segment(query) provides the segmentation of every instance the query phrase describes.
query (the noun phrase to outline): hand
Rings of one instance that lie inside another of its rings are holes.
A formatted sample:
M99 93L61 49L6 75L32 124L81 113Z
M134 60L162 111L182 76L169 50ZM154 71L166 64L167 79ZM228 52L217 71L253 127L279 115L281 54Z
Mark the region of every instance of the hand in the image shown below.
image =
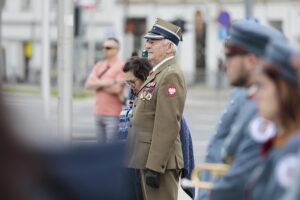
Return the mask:
M159 188L159 175L160 175L159 173L152 170L147 169L145 173L146 184L151 187L154 188Z

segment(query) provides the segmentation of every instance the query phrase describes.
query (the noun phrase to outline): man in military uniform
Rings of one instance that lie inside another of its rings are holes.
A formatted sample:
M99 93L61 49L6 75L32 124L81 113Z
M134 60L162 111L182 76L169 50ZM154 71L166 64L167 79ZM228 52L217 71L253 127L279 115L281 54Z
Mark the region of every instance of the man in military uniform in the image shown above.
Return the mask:
M182 35L181 28L162 19L158 18L152 28L144 37L146 40L145 48L148 52L148 58L154 68L145 82L137 93L137 97L133 106L131 123L128 135L128 168L140 169L140 176L143 195L146 200L153 199L158 200L177 199L178 191L178 184L180 175L180 171L183 167L183 160L180 137L179 133L180 129L180 124L187 92L186 85L182 72L174 57L176 53L176 49L179 42L182 41Z
M242 107L247 100L246 93L246 89L242 87L235 87L232 91L229 100L229 102L222 115L219 121L215 132L210 139L206 152L204 163L223 163L221 155L221 151L225 140L229 134L232 126L235 121ZM208 171L203 171L201 174L201 181L210 181L212 178ZM204 190L200 190L198 194L198 199L208 199L208 191Z
M255 118L257 113L256 108L256 104L252 99L252 95L251 92L246 94L246 100L240 109L232 126L229 134L225 141L222 152L223 161L231 166L226 175L216 182L210 194L210 199L243 199L244 189L245 183L249 175L257 164L259 160L259 148L260 142L253 139L249 132L249 123ZM282 34L272 28L253 22L244 20L240 20L233 23L229 37L225 45L226 60L225 63L229 80L231 85L243 87L249 89L251 85L253 74L263 55L265 48L270 40L273 38L283 38Z

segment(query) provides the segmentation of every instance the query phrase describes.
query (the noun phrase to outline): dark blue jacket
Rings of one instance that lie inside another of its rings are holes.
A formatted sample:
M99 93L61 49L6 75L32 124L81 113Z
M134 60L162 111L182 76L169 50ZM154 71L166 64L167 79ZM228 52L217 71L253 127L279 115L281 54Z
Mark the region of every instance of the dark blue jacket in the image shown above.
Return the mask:
M185 178L190 179L191 177L192 170L193 170L195 166L194 163L194 156L193 149L192 138L188 126L184 117L182 117L181 124L180 136L182 147L183 156L184 162L184 167L182 171L182 178ZM195 189L193 188L188 188L183 190L193 199L195 195Z

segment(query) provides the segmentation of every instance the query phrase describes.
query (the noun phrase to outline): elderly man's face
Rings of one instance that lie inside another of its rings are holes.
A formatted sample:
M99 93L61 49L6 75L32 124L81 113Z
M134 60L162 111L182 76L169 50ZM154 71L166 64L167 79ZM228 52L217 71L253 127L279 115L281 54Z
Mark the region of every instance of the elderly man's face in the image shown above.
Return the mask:
M151 39L147 39L145 46L145 48L148 52L148 58L150 62L154 65L156 65L162 61L166 56L168 52L168 45L171 45L163 39L155 40Z

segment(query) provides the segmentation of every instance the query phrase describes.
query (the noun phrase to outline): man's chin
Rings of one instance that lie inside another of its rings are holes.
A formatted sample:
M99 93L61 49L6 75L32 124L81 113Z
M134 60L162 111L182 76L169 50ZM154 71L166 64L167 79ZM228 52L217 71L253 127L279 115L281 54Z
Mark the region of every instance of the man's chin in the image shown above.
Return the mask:
M151 57L148 56L147 60L148 58L148 60L152 65L155 64L155 60L150 56Z
M153 60L153 56L150 54L149 53L147 58L149 61Z

